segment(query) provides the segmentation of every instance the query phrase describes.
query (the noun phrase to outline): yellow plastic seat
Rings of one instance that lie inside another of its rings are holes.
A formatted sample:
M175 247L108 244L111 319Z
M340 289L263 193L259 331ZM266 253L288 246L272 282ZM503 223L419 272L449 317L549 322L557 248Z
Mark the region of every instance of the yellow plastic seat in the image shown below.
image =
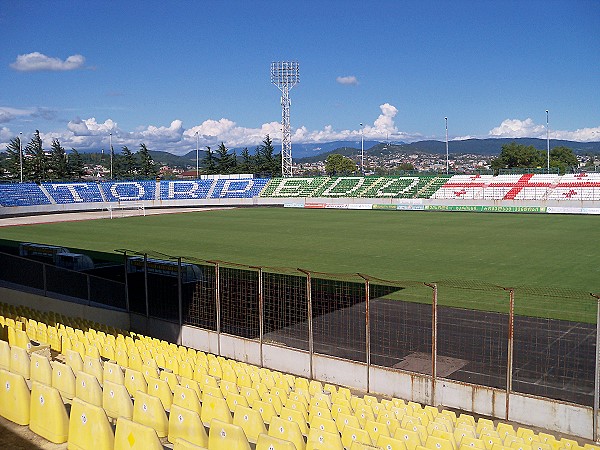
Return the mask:
M308 436L309 429L306 417L301 411L288 408L284 407L279 417L283 419L297 424L301 432L304 436Z
M74 398L76 394L76 379L71 367L58 361L52 361L52 386L58 390L63 398L68 399Z
M15 345L23 349L28 350L31 348L31 343L30 339L25 331L16 329L18 330L15 330Z
M68 436L69 418L59 391L51 386L47 386L37 382L32 383L30 410L30 419L29 428L35 433L56 444L66 443Z
M122 368L118 364L108 361L104 363L103 370L103 381L110 381L114 383L123 384L125 380L124 375Z
M476 448L481 450L485 450L485 445L484 441L478 438L473 437L469 436L463 436L460 442L460 448L467 447Z
M267 432L261 413L246 406L238 406L235 411L233 417L233 424L241 427L244 431L249 442L252 443L256 443L258 438L259 434Z
M503 442L501 438L496 435L485 434L480 436L480 438L484 443L486 450L491 450L494 445L503 445Z
M32 382L35 381L51 386L52 384L52 367L49 358L45 356L40 353L35 352L30 355L30 377Z
M127 419L120 416L117 420L115 435L114 450L163 450L163 447L159 439L155 430L150 427L144 425Z
M354 441L366 444L372 444L372 441L367 431L363 429L353 427L348 425L344 427L344 428L341 434L341 439L343 446L347 449L349 449Z
M172 392L173 391L174 391L175 386L179 385L179 381L177 376L175 373L164 370L160 372L159 378L167 382Z
M101 386L103 383L103 365L101 359L93 357L86 355L84 359L83 366L83 370L84 372L94 376L98 381Z
M267 402L257 400L252 404L252 409L259 411L262 417L265 424L269 424L272 417L277 416L277 414L272 404Z
M123 384L115 383L106 379L105 381L103 389L102 405L107 414L111 418L116 419L119 417L123 417L127 419L132 419L133 415L133 402L127 390Z
M398 439L384 435L380 435L376 443L376 445L382 449L387 450L408 450L404 442Z
M360 423L357 417L351 414L339 413L336 420L336 425L340 433L343 431L344 427L348 425L356 428L360 428Z
M488 431L495 431L495 426L492 420L483 418L479 418L476 425L476 430L477 436L481 436L482 433L487 430Z
M195 445L206 447L208 444L208 436L198 413L175 404L173 404L170 413L168 421L168 442L175 443L180 438Z
M78 351L72 350L65 350L65 362L68 366L72 368L73 372L76 373L83 370L83 361L82 357Z
M320 417L332 420L333 418L331 412L328 408L324 407L313 406L309 411L308 419L310 423L311 420L316 417Z
M309 421L309 425L311 429L313 428L317 428L321 430L326 431L333 433L337 433L338 429L334 420L332 419L328 419L324 417L320 416L315 416Z
M205 447L196 445L186 440L181 438L177 438L173 446L173 450L209 450Z
M201 412L201 420L205 426L210 426L211 420L216 419L219 421L231 424L232 423L232 419L230 411L225 399L211 396L206 393L203 397Z
M467 427L469 428L463 428L463 425L459 423L457 428L454 431L453 435L457 445L460 446L464 437L467 437L476 438L475 428L472 426Z
M266 434L261 434L258 439L256 450L295 450L299 448L292 443L292 442L274 437Z
M344 448L342 442L338 433L331 433L315 429L310 430L307 442L306 450L315 450L319 449L336 450L343 450Z
M456 450L454 442L444 438L433 435L429 435L425 443L425 447L430 450Z
M143 392L141 391L137 391L133 407L133 421L153 428L156 432L159 438L167 437L168 433L168 418L161 401L159 398Z
M173 405L177 405L190 410L194 411L200 415L201 413L201 407L199 399L196 393L193 389L187 388L181 385L175 386L175 391L173 394Z
M28 425L30 420L30 391L25 380L22 376L0 368L0 415L9 420L20 425Z
M377 442L380 435L391 436L390 431L386 424L370 420L367 420L365 424L364 429L368 432L372 442Z
M10 365L11 357L10 346L8 342L3 340L0 340L0 369L10 370Z
M108 418L103 408L83 401L76 397L72 402L68 431L68 450L112 450L114 447L114 434Z
M242 428L231 423L224 422L217 419L213 419L210 424L208 449L213 450L250 450L250 445Z
M30 357L26 349L22 347L16 345L11 347L10 371L14 373L18 374L22 376L26 379L30 379L30 365L31 367Z
M246 399L248 403L248 404L252 408L254 401L261 401L260 395L258 393L254 388L250 387L240 387L240 395L243 395Z
M269 426L268 435L280 439L292 442L295 446L296 450L304 450L305 444L303 434L300 428L296 422L290 421L280 417L273 417Z
M133 369L127 368L125 371L124 384L128 391L131 396L135 399L138 392L147 393L148 391L148 385L142 373Z
M422 445L422 441L420 435L417 431L404 429L405 428L398 428L395 433L394 438L404 441L405 444L408 450L415 450L416 446Z
M159 398L161 400L163 407L166 411L169 411L173 402L173 394L167 382L167 381L159 379L152 379L148 384L148 389L147 393L154 396Z
M226 401L229 407L231 412L233 413L239 405L240 406L249 407L248 403L246 399L243 395L234 393L229 393L226 398Z
M103 398L103 393L102 388L95 376L82 371L77 372L75 396L85 402L102 408Z

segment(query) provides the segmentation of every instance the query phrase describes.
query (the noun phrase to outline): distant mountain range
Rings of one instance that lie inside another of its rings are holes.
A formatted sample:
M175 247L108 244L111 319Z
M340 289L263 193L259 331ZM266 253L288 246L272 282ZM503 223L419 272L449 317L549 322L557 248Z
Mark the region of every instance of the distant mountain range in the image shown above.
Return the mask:
M492 138L488 139L472 139L449 142L449 154L474 154L492 156L498 155L503 145L513 142L527 146L532 145L536 148L542 150L546 150L546 140L534 138ZM329 154L338 153L347 156L355 156L360 154L361 141L336 141L324 143L304 144L293 144L292 148L294 161L300 163L307 163L325 160ZM378 141L366 140L364 143L365 155L380 156L402 153L418 153L445 154L445 141L427 140L410 143L383 143ZM149 151L155 162L173 167L195 167L196 161L196 152L194 150L181 156L162 151ZM550 147L564 146L572 149L576 154L593 153L600 153L600 142L580 142L550 139ZM231 148L239 156L244 148ZM205 151L199 151L200 165L205 155ZM250 154L254 154L256 147L249 147ZM280 150L280 146L275 146L276 152Z

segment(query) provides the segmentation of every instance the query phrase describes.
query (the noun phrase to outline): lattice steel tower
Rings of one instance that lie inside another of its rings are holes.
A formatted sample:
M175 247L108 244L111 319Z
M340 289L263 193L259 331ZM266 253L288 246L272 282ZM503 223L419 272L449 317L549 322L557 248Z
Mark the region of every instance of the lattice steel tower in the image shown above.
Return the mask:
M299 82L299 63L296 61L280 61L271 63L271 72L270 74L271 82L277 86L282 93L281 99L282 111L282 177L292 177L292 149L290 119L290 110L291 100L288 92Z

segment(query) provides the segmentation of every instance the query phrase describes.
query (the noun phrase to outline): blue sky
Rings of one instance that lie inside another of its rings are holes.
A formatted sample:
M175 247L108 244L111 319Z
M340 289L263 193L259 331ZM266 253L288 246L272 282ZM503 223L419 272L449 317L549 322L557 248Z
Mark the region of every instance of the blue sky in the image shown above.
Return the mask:
M294 142L321 142L339 139L359 139L362 121L366 139L396 140L445 139L444 116L448 117L450 139L497 137L545 137L546 109L550 110L550 137L586 141L600 141L600 1L357 1L192 1L97 2L65 1L3 1L0 17L0 148L21 131L25 140L38 128L47 147L55 136L68 148L93 149L108 148L108 134L112 132L114 148L145 142L150 149L184 153L196 147L195 132L201 136L200 145L254 146L269 132L276 142L280 140L280 93L269 81L270 62L280 60L299 60L300 84L292 89L291 121Z

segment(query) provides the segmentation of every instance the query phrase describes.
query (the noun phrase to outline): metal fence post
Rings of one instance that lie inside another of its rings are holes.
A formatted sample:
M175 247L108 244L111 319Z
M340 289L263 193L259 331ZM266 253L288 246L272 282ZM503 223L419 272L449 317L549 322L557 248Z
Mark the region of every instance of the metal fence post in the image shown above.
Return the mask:
M260 361L260 365L262 368L264 364L263 355L263 350L264 328L264 308L263 285L263 275L262 268L258 267L258 289L259 311L259 341Z
M178 257L178 266L177 270L178 282L178 311L179 327L178 344L181 345L182 343L183 314L182 290L182 274L181 257Z
M313 333L312 310L312 300L311 279L311 275L308 271L301 269L296 269L305 274L307 278L306 280L307 286L307 299L308 327L309 361L309 369L310 379L314 378L313 364L314 344Z
M432 406L436 406L435 399L436 382L437 372L437 311L438 291L438 287L436 283L424 283L425 285L433 289L432 298L432 321L431 325L432 341L431 347L432 357L432 363L431 372L432 376L431 387L432 387L431 394L431 402Z
M359 273L358 275L365 280L365 340L366 362L367 371L366 386L366 391L370 393L370 377L371 355L370 316L370 284L368 278L364 276Z
M90 275L88 274L86 274L87 288L87 293L88 305L90 304L91 300L91 286Z
M218 356L221 356L221 337L220 308L220 286L219 263L215 261L215 298L216 316L217 338L217 347L218 345L217 352Z
M44 263L42 267L43 269L43 284L44 296L47 296L47 277L46 268L46 264Z
M129 296L128 275L128 271L127 264L128 260L127 257L127 253L128 252L124 251L124 266L125 288L125 306L126 310L129 314L130 311Z
M597 301L597 311L596 334L596 344L595 367L594 395L593 416L593 440L597 443L599 439L598 432L598 417L599 411L598 411L600 399L600 294L591 294Z
M147 253L144 253L144 273L145 299L146 317L149 318L149 301L148 286L148 282L147 257Z
M509 410L510 396L512 389L512 380L513 358L514 334L514 289L509 289L509 312L508 335L507 363L506 388L505 420L509 420Z

